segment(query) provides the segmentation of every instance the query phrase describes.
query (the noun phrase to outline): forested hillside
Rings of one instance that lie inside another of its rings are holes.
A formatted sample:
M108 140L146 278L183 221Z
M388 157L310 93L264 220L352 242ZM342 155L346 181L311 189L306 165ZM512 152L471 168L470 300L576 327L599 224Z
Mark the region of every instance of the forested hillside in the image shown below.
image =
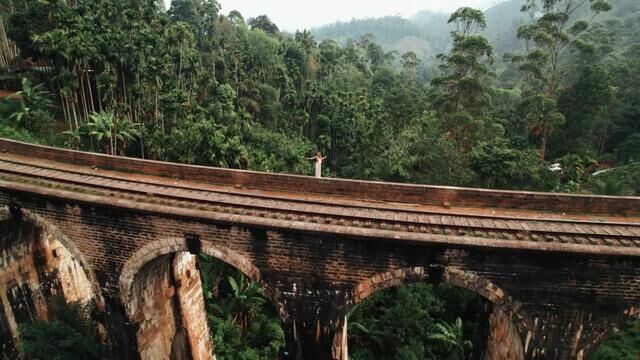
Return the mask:
M361 19L355 19L348 22L340 22L313 29L312 32L319 40L332 39L343 45L349 38L358 39L363 36L369 34L387 51L396 51L403 53L410 51L415 52L425 64L430 65L436 62L436 55L449 50L451 43L449 32L454 29L447 23L450 14L438 13L425 10L408 19L397 16L392 17ZM484 11L487 22L487 27L483 33L492 43L495 53L499 55L513 51L524 50L524 43L517 38L517 31L520 26L531 20L531 14L520 11L523 5L524 0L507 0L498 3ZM640 3L633 0L611 0L614 8L611 13L598 19L599 23L611 19L618 20L627 27L636 27ZM589 16L584 11L576 14L575 18Z
M399 55L410 51L416 53L420 59L430 64L434 63L438 54L448 50L451 44L449 33L452 29L447 23L448 15L426 11L416 14L412 19L406 19L399 16L392 16L381 18L354 20L349 22L337 23L312 30L313 35L320 41L325 40L332 40L344 45L351 39L359 39L364 36L368 36L381 46L387 51L396 51Z
M174 0L166 13L153 0L0 0L0 86L15 95L0 99L0 136L116 155L263 171L311 175L312 165L306 158L319 150L328 156L323 176L444 185L619 195L640 195L640 46L639 3L635 0L512 0L486 13L463 7L447 18L447 23L429 28L394 17L383 19L389 31L382 37L351 36L347 25L335 35L345 43L326 39L318 42L309 30L285 35L266 15L246 20L239 12L220 14L217 0ZM402 287L373 298L391 311L382 323L366 317L377 313L376 306L362 305L362 313L351 314L365 327L350 336L362 358L369 356L366 345L393 333L395 315L413 316L412 305L431 302L423 318L445 321L441 326L426 326L402 339L402 354L380 353L381 358L415 358L432 353L424 349L438 329L455 337L460 360L472 352L465 337L479 335L478 319L468 314L448 314L442 308L446 297L467 298L456 293L436 298L415 295L436 290L419 286L410 291ZM211 266L226 294L212 291L207 301L212 310L212 337L229 342L227 359L235 359L247 343L263 344L246 359L273 358L282 342L254 284ZM375 41L402 42L405 33L428 54L439 54L428 69L416 52L391 52ZM600 354L601 359L620 358L620 353L637 354L637 343L621 336ZM252 315L244 317L219 308L236 303L239 295L256 301L242 309ZM465 309L478 308L474 299L469 298Z
M312 166L304 158L318 149L328 154L326 176L437 184L544 190L631 194L639 191L634 163L638 158L638 75L638 23L632 20L639 4L629 0L615 0L612 10L603 0L577 6L565 20L545 20L555 9L532 8L539 18L514 32L522 50L528 42L530 52L516 51L505 59L482 34L492 26L479 11L471 21L468 13L450 19L450 49L438 58L438 66L426 71L415 53L389 53L368 36L347 41L343 46L332 40L317 42L308 30L286 36L266 16L245 20L240 13L218 14L219 4L213 0L179 0L165 13L152 1L113 0L101 5L89 1L2 1L2 53L4 86L21 88L21 101L3 101L3 134L96 151L163 160L259 170L308 174ZM598 167L622 167L595 178L589 175ZM548 163L562 162L565 172L549 172ZM576 14L591 22L577 21ZM520 4L540 5L532 0Z

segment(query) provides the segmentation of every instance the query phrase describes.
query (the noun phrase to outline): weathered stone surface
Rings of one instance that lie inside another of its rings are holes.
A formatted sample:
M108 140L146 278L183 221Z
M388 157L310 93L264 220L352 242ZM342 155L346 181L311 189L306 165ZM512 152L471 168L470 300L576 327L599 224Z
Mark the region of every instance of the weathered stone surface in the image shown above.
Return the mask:
M94 288L81 265L78 261L56 236L57 233L37 222L33 222L15 213L19 217L7 216L0 223L0 305L2 338L19 338L18 323L48 318L47 302L54 295L61 296L68 302L79 302L85 304L95 298Z
M191 359L202 360L213 359L212 345L207 324L202 289L196 256L183 252L173 254L163 255L143 265L139 270L133 282L129 301L126 306L131 319L135 322L138 329L136 335L140 359ZM168 246L167 242L161 242L160 246Z
M138 274L133 284L133 294L126 306L131 320L137 324L137 337L138 351L141 359L168 359L171 352L173 339L177 330L176 326L178 321L174 301L174 292L170 256L167 255L156 259L144 266Z
M493 309L489 317L489 333L485 350L484 359L489 360L524 360L524 355L523 344L520 335L507 314L497 307L493 306Z
M378 289L412 281L444 282L474 291L500 307L513 325L523 345L524 359L575 359L587 356L605 336L635 314L640 298L640 199L576 196L428 187L258 174L107 157L17 144L0 140L0 148L9 152L0 156L0 196L0 219L21 212L65 234L56 238L79 260L88 278L106 300L109 335L126 333L137 324L138 350L161 357L201 342L189 334L205 333L198 321L190 318L199 311L180 310L179 298L196 299L176 284L170 261L153 274L144 270L149 264L168 260L177 253L191 251L189 241L197 238L201 252L227 262L263 285L284 320L289 352L296 359L335 359L344 355L343 317L350 307ZM503 322L496 320L496 338L512 339ZM19 160L26 155L56 161L45 164L39 159ZM182 316L194 327L181 331ZM166 309L163 319L153 319L158 309ZM91 165L125 172L94 170ZM119 358L138 358L133 352Z
M183 252L176 254L173 262L174 281L179 282L179 286L176 286L178 300L182 321L190 346L193 360L205 360L213 358L212 344L207 322L205 305L200 275L197 265L197 257L188 253Z

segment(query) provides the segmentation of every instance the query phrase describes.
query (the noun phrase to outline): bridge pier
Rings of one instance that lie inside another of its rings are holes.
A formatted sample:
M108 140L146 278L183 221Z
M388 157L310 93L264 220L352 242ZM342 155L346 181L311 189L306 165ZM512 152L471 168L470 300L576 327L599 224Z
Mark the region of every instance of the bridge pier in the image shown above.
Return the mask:
M611 331L624 325L624 316L637 317L640 294L640 199L420 186L332 179L316 180L303 177L235 171L144 161L42 147L0 139L0 240L7 239L0 263L7 275L0 283L0 298L20 292L25 284L41 290L39 269L59 269L63 286L87 279L97 296L104 299L105 326L114 352L171 353L173 330L203 311L182 311L178 319L181 296L188 303L195 279L176 282L165 263L161 281L146 273L146 287L133 284L142 266L158 257L193 250L184 240L200 238L203 253L221 259L276 292L279 311L285 323L289 354L286 359L345 360L346 346L343 317L347 308L373 292L412 280L443 282L474 291L498 306L514 322L515 330L499 315L492 320L499 326L492 338L498 344L517 337L509 334L517 330L522 340L525 360L585 360ZM23 217L55 238L48 246L29 246L27 241L16 241L14 222ZM136 285L140 305L148 304L149 311L126 311L132 304L126 296ZM151 303L154 299L166 309L162 328ZM200 326L189 335L196 350L205 326ZM513 352L495 349L511 360ZM113 358L140 358L138 353Z
M589 358L615 329L620 329L629 321L637 317L625 311L609 313L600 313L588 311L582 311L571 309L559 309L535 320L536 324L532 337L528 337L525 341L525 359L574 360L585 360Z
M288 346L286 360L338 360L332 352L334 333L330 328L331 324L318 320L309 322L309 321L292 320L290 323L285 325Z
M345 323L339 314L339 309L344 308L338 303L346 301L344 291L319 290L307 291L299 289L294 293L285 293L284 305L291 317L284 325L287 339L287 360L346 360L346 348L342 348L342 344L346 345L346 334ZM344 342L342 336L336 336L345 333Z

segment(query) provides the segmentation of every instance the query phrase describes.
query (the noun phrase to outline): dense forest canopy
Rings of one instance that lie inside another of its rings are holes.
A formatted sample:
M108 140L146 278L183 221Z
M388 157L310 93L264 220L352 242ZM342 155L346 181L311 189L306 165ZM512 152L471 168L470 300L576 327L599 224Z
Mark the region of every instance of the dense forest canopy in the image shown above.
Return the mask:
M0 100L0 136L85 150L168 161L275 172L311 174L312 166L305 158L319 150L328 155L324 176L444 185L638 196L640 189L640 3L635 0L510 0L484 12L464 7L449 15L421 13L411 20L394 17L350 22L319 30L285 34L266 15L245 19L238 10L222 15L217 0L173 0L168 10L156 0L0 0L0 88L19 91L15 96ZM241 345L261 343L248 358L267 358L278 352L284 341L275 321L262 307L264 300L254 284L224 273L214 269L202 275L208 287L224 284L227 295L207 298L213 335L229 358L237 358ZM352 350L368 357L363 329L388 331L393 324L372 321L365 314L378 314L377 302L404 314L419 293L434 306L428 318L437 318L442 302L427 285L393 290L398 297L391 301L387 293L378 295L354 317L363 327ZM228 308L235 291L252 291L255 299L249 321ZM617 358L620 348L638 347L638 332L631 327L631 338L619 337L599 354L601 360ZM471 318L446 318L442 326L465 345L462 330ZM402 344L426 344L428 339L405 337ZM60 325L56 328L32 330L33 334L59 333ZM263 328L268 338L256 336Z
M2 133L96 151L170 161L269 171L308 174L311 167L304 157L318 149L329 155L326 175L391 181L503 188L630 194L638 192L634 162L638 159L638 25L632 20L639 4L629 0L597 1L507 1L486 12L462 13L434 28L429 37L447 39L433 66L426 66L418 53L386 51L371 33L339 42L327 38L318 43L309 30L286 35L265 15L247 20L237 11L222 15L215 0L177 0L165 13L155 0L126 1L1 0L3 86L21 88L21 100L0 104L5 113ZM417 37L426 24L392 17L380 20L398 32ZM510 18L508 43L496 46L513 50L506 54L495 52L496 45L485 36L501 39L493 22L503 24ZM618 168L595 178L590 175L598 165ZM561 162L565 171L555 174L548 170L550 162ZM435 22L442 17L422 14L415 18ZM393 42L399 38L391 31L384 40ZM523 11L509 15L517 3Z
M433 66L426 66L419 53L387 51L371 33L341 42L328 39L318 42L308 30L286 35L266 15L246 20L238 11L219 15L220 4L212 0L178 0L165 13L156 1L62 1L2 0L0 45L4 87L21 87L22 101L5 101L0 108L5 113L2 134L103 152L163 160L268 171L308 174L311 168L304 157L317 149L329 154L326 175L355 178L435 184L619 194L633 194L638 192L634 162L638 159L638 26L633 19L639 4L625 0L583 2L568 0L547 2L511 0L481 14L483 23L468 32L455 27L459 19L436 26L429 36L449 40L431 52L442 51ZM416 38L424 27L392 17L381 21ZM492 22L503 24L509 19L511 25L502 29L510 34L502 39ZM617 168L596 178L590 176L596 166ZM550 173L548 163L562 162L563 173ZM430 22L442 17L423 14L416 17ZM517 4L526 11L508 16ZM391 31L384 40L395 41L398 37ZM496 53L495 48L511 50L507 53ZM566 8L542 4L569 4Z

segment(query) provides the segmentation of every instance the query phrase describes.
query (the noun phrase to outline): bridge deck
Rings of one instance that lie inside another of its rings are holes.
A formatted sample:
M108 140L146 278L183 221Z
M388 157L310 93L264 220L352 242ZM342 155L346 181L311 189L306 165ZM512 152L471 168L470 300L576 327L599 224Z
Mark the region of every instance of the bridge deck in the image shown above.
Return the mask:
M334 195L314 192L313 187L323 180L300 177L309 186L280 190L248 188L241 181L237 184L178 179L140 172L97 169L96 164L116 163L123 161L146 164L151 162L121 158L99 157L99 161L89 161L94 155L50 149L18 143L18 151L10 147L17 143L0 140L0 150L4 144L5 151L0 153L0 190L29 194L78 202L176 216L204 218L218 222L239 223L268 228L282 228L371 238L392 239L440 244L597 254L640 256L640 198L575 197L552 194L497 192L469 189L458 190L485 193L491 196L506 194L511 198L536 198L551 202L575 202L577 208L591 201L598 210L603 208L602 203L622 204L624 211L613 210L609 213L576 213L544 210L555 205L539 205L543 210L519 209L515 207L501 207L475 202L475 207L463 201L439 205L429 201L418 203L382 201L373 196L349 196L340 191ZM362 182L347 182L352 186L375 184L379 187L385 184ZM77 157L73 162L63 157L50 158L60 153ZM31 157L20 148L34 150ZM240 172L245 178L256 173ZM184 167L198 172L202 167ZM454 188L432 188L450 192Z

